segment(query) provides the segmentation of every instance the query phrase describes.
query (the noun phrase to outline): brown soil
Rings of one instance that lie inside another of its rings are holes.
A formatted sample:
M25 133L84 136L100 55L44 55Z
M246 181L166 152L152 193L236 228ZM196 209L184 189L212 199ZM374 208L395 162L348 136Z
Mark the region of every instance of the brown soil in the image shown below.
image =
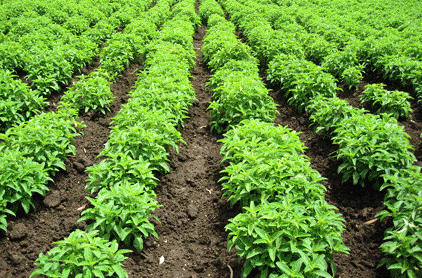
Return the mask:
M201 64L201 46L206 27L202 26L195 35L194 43L198 56L192 80L198 99L189 111L182 134L187 145L181 145L179 154L171 151L170 173L159 177L161 181L156 189L158 201L162 206L155 213L162 223L155 222L159 239L152 236L146 240L144 251L130 253L124 264L130 277L172 277L240 277L241 264L234 250L227 252L227 233L224 228L230 218L241 212L238 207L231 208L222 196L221 186L218 182L222 168L219 152L221 145L217 140L223 137L210 133L209 113L206 109L211 99L204 85L211 74ZM66 171L58 172L50 186L50 191L45 198L39 196L35 197L36 209L27 215L23 214L8 218L9 233L0 233L0 277L9 278L28 277L34 268L34 263L40 252L46 252L54 247L53 243L66 237L77 228L84 229L86 224L77 222L84 207L88 202L85 198L84 186L88 176L84 168L100 161L96 157L101 151L109 133L110 120L127 100L127 95L137 78L136 71L141 65L132 65L112 87L116 99L107 115L88 113L79 118L87 125L84 135L76 138L77 156L68 156ZM309 115L297 113L295 109L287 104L283 93L274 89L271 95L279 106L280 114L274 123L288 126L301 133L300 138L308 148L305 154L310 158L312 166L328 179L322 183L327 187L326 200L336 206L346 221L346 229L343 234L345 244L351 249L349 255L337 254L334 259L338 269L336 278L390 278L385 268L376 268L383 255L379 251L385 229L391 226L391 220L374 221L376 214L384 208L383 201L384 193L341 182L341 176L336 173L340 163L331 154L337 150L328 138L319 133L315 134L310 126ZM412 119L401 122L412 137L411 142L416 147L415 155L421 160L420 132L422 128L419 110L414 101L413 106L415 110ZM351 91L346 95L340 95L359 107L356 101L359 91ZM159 264L160 257L164 257L164 263Z

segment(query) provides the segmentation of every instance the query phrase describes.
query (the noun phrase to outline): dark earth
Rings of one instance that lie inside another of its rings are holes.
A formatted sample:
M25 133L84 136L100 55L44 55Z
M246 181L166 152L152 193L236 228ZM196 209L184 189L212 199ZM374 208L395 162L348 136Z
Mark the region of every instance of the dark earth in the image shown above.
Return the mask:
M201 47L206 26L201 26L195 34L194 43L197 54L196 66L192 72L192 83L198 98L189 111L182 134L187 145L180 145L180 154L170 150L170 173L158 177L161 181L156 189L158 201L162 206L154 212L162 223L154 222L159 238L149 237L142 252L137 252L132 248L122 244L121 248L134 250L124 264L129 276L134 278L149 277L179 278L186 277L240 277L242 262L238 258L235 250L227 251L227 233L224 228L228 220L240 212L240 207L231 207L222 196L221 184L218 183L223 167L219 153L222 135L210 133L210 114L207 108L212 100L204 84L210 77L210 71L202 64ZM0 278L28 277L35 268L34 262L41 252L45 253L55 246L53 242L63 239L76 229L85 229L86 223L77 221L89 203L85 198L86 167L100 162L96 157L102 150L109 134L110 119L116 115L128 98L127 94L137 79L137 72L143 68L138 64L132 64L111 87L115 97L109 113L105 115L89 112L79 118L87 125L83 135L75 138L77 155L68 157L65 171L59 171L49 185L50 191L45 197L35 196L36 207L27 216L23 213L8 218L8 233L0 232ZM283 125L301 133L300 138L308 148L305 154L310 158L311 166L328 179L323 182L327 189L326 200L337 208L345 220L346 228L343 234L344 243L350 248L350 255L337 254L334 261L338 268L336 278L386 278L391 277L384 267L376 268L383 256L379 249L386 229L392 225L391 219L378 220L375 215L385 208L383 201L385 193L347 183L341 183L341 176L336 173L340 163L331 155L338 148L323 134L313 132L308 114L301 114L293 107L288 105L284 93L268 85L273 90L270 94L278 105L280 114L275 121L275 125ZM422 160L420 133L422 129L421 110L414 99L411 104L414 111L411 118L400 122L408 133L418 162ZM354 106L362 107L359 98L365 84L384 81L375 75L365 77L358 90L345 89L338 95ZM46 111L53 111L65 89L50 96L50 108ZM399 89L407 91L416 99L414 91L387 82L387 90ZM88 67L81 72L86 74L98 67L98 58ZM164 257L164 262L159 264L160 257Z

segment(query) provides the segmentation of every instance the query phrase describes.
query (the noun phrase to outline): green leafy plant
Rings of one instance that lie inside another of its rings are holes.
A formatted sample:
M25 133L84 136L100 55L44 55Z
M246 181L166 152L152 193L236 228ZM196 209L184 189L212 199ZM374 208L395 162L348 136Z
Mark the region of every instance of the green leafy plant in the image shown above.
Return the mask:
M101 111L104 115L107 109L109 112L109 105L113 102L114 96L110 88L111 83L107 80L111 78L107 74L100 71L96 71L87 76L85 75L77 76L80 80L74 84L74 86L70 88L62 98L61 101L67 102L74 105L79 111L84 111L85 113L91 109L95 111Z
M388 188L385 203L387 210L384 210L377 215L381 217L381 220L387 217L392 217L394 226L386 230L383 244L379 247L387 256L381 260L379 266L384 265L392 272L393 277L403 277L414 278L419 277L422 273L422 243L420 227L422 226L422 213L420 209L422 205L422 197L420 191L422 176L420 172L420 167L413 166L400 172L386 174L383 178L387 181L381 189Z
M46 168L42 164L35 162L33 158L25 157L25 153L15 149L3 149L0 155L0 193L3 201L11 205L10 210L6 210L6 212L13 212L12 214L16 213L21 206L27 214L31 207L35 207L31 197L36 193L44 196L49 189L47 186L48 182L53 180L49 176Z
M172 146L177 152L179 151L178 142L185 143L182 138L180 132L176 130L175 125L167 111L163 110L155 110L142 109L143 114L135 113L138 117L122 118L127 113L123 113L112 121L118 125L114 126L109 139L100 157L111 153L122 153L130 155L134 159L143 159L149 161L152 168L161 170L168 173L169 169L165 161L168 160L167 151Z
M396 90L394 91L388 91L384 89L385 85L381 83L379 84L370 84L365 86L365 89L360 97L362 102L371 102L373 107L377 109L377 114L383 113L387 113L392 114L393 117L397 119L400 118L407 118L413 111L410 106L409 99L413 99L411 98L408 93Z
M211 116L212 130L215 129L219 132L223 131L228 125L233 125L238 123L245 119L255 118L270 122L275 118L277 114L276 105L268 94L269 91L267 90L261 80L256 78L252 79L247 76L239 76L239 79L234 82L227 82L214 89L213 94L217 100L213 101L208 108L211 110Z
M343 174L343 182L352 178L354 184L360 183L363 187L366 181L372 181L374 187L379 188L380 184L378 178L389 171L390 173L398 172L411 166L416 159L410 151L413 147L409 142L407 133L404 132L403 127L398 125L396 120L390 116L385 114L378 116L370 114L355 114L350 117L343 120L336 126L334 131L336 135L333 139L334 144L340 145L336 157L344 162L338 167L338 172Z
M224 18L224 12L220 5L214 0L203 0L202 2L201 0L201 5L199 6L199 10L198 12L201 19L202 23L207 24L208 20L209 17L214 14L219 15Z
M348 118L356 114L362 115L368 111L362 109L358 109L351 106L348 102L337 97L330 97L318 96L312 99L307 107L307 111L311 112L310 118L314 123L316 125L315 132L323 131L328 134L332 134L336 126L341 123L344 119Z
M154 168L151 168L150 164L146 161L132 159L128 154L114 153L109 153L107 158L103 160L98 164L86 168L89 173L89 179L87 180L86 189L92 193L104 189L110 189L114 186L126 181L130 183L136 183L141 179L145 185L151 188L155 187L157 183L157 179L153 173Z
M230 230L228 250L236 246L238 255L246 259L241 277L247 277L255 267L260 273L259 277L333 277L328 272L328 264L334 274L333 252L348 252L348 248L343 245L341 235L344 225L340 215L334 212L335 208L327 204L324 199L325 188L318 182L324 179L310 167L309 159L303 154L305 147L296 133L288 128L253 119L243 121L232 129L228 131L224 139L220 140L223 144L221 152L224 156L222 161L230 164L221 172L228 174L221 179L225 193L232 205L239 202L244 211L229 221L226 230Z
M116 275L120 278L127 278L128 274L123 268L122 262L127 258L124 254L132 251L123 249L119 250L117 242L110 242L98 236L98 231L84 232L80 230L75 230L66 239L53 243L59 245L49 251L47 256L41 253L35 264L40 267L32 272L30 278L40 275L44 275L55 278L68 278L72 277L76 278L95 277L111 277Z
M154 229L153 224L149 222L149 218L154 217L158 222L158 218L151 214L157 208L161 206L157 204L155 193L151 189L149 184L144 185L140 179L138 183L132 184L126 181L114 186L109 189L101 190L95 199L86 197L94 207L86 209L82 214L83 215L78 221L92 220L93 221L87 228L88 231L93 230L98 230L100 236L108 240L112 238L125 243L127 246L133 241L133 246L140 252L143 248L143 237L145 238L151 234L158 238L158 236Z
M303 111L312 99L319 95L322 95L328 97L333 97L340 88L337 87L336 80L332 75L326 73L318 66L308 61L301 59L299 59L295 56L291 55L279 54L274 60L270 62L267 72L267 78L270 82L281 85L281 89L285 90L287 96L289 96L288 103L296 106L299 111Z
M0 140L4 141L0 146L0 151L7 148L19 150L25 154L25 157L33 158L34 161L44 164L44 167L54 172L65 168L64 162L68 154L76 154L76 148L72 144L73 138L80 135L79 130L86 126L75 120L75 114L68 114L70 110L59 110L59 113L46 113L38 115L21 125L10 128L4 134L0 134Z
M348 252L348 248L343 245L340 232L344 229L341 216L333 212L333 207L321 200L309 204L299 201L300 197L295 197L290 193L277 196L278 202L265 202L257 206L252 201L248 207L244 207L245 212L239 214L234 218L229 220L226 230L230 230L228 248L236 247L238 255L246 258L241 277L246 278L254 268L258 268L261 277L333 277L336 269L333 263L333 252ZM328 273L328 265L330 265L333 275Z
M340 79L341 80L349 87L349 89L353 88L358 89L358 84L362 81L363 77L362 70L363 72L363 65L357 65L359 66L354 66L346 68L341 74Z
M298 39L302 46L305 52L306 59L313 62L318 65L322 63L326 57L333 53L337 51L336 44L327 41L317 34L301 33L299 34Z

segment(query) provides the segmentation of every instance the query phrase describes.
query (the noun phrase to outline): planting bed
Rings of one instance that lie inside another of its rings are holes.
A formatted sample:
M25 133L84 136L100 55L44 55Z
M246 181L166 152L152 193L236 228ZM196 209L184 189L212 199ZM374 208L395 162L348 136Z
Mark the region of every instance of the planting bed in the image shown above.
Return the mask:
M210 133L210 113L207 109L212 99L205 85L212 73L202 64L201 47L207 27L202 24L194 35L194 45L197 56L191 79L197 98L190 110L181 133L187 145L180 144L180 153L171 150L169 166L171 172L157 176L160 181L155 190L160 207L153 212L161 221L152 220L159 238L151 236L145 241L143 250L139 253L132 247L123 245L119 247L132 250L124 264L130 277L169 277L240 277L243 262L238 260L235 249L227 251L227 233L224 228L229 219L237 215L242 209L237 206L231 207L225 198L221 198L223 192L218 181L223 175L219 173L223 168L220 152L222 135ZM142 69L141 64L132 64L111 87L115 99L106 115L90 112L84 114L78 119L85 123L84 135L75 138L76 156L68 156L65 169L58 172L49 184L50 190L45 197L36 196L34 201L36 209L27 214L22 211L15 217L8 217L8 233L0 231L0 277L11 278L29 277L35 267L34 263L41 252L45 253L55 246L53 242L63 239L76 229L84 229L88 223L78 221L83 210L89 206L85 196L85 186L88 175L84 168L100 162L96 157L102 151L110 133L110 118L114 117L128 98L127 94L135 84L138 70ZM274 124L286 126L300 133L299 137L308 149L304 152L310 159L312 168L316 169L326 180L322 182L327 189L325 198L328 203L337 207L345 220L346 228L342 235L345 245L350 248L350 254L336 254L334 261L338 268L336 278L389 278L389 273L384 267L376 268L383 256L379 249L384 237L384 231L393 225L391 219L378 220L375 215L384 209L384 192L373 190L368 186L364 188L351 182L343 183L337 170L340 163L332 155L338 148L321 133L314 133L308 113L298 113L295 107L288 105L284 93L266 82L267 86L272 89L270 95L278 105L279 114ZM422 166L422 156L420 135L422 128L421 109L415 100L411 101L413 113L409 119L400 122L411 137L410 142L415 148L414 152L418 165ZM387 84L387 90L406 90L416 99L411 90L373 76L367 76L359 85L359 90L350 90L341 84L343 91L337 95L356 107L363 107L358 98L366 84L383 82ZM50 96L50 111L54 111L61 94L57 92ZM86 75L98 67L98 60L82 70ZM261 78L266 81L263 73Z

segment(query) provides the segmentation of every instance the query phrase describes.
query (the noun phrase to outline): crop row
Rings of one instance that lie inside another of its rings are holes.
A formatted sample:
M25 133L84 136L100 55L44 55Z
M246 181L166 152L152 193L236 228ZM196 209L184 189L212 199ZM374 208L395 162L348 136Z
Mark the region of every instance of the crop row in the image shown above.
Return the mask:
M310 118L318 125L317 130L324 130L333 136L333 143L340 145L336 157L343 161L338 170L343 174L343 181L352 180L354 184L370 184L380 189L391 187L385 201L390 211L384 211L381 215L394 216L394 227L386 231L386 242L380 248L389 255L382 263L387 263L387 267L402 273L406 272L409 277L416 277L421 272L420 236L416 228L421 225L421 216L417 209L421 203L418 193L413 189L405 189L410 187L406 182L420 176L420 169L411 165L416 161L414 156L409 150L413 149L408 140L408 136L394 118L387 114L373 115L352 107L345 101L338 99L335 95L336 88L335 79L326 75L320 67L291 53L283 53L283 49L269 63L267 73L268 79L279 84L289 97L289 102L296 105L300 109L305 109L311 112ZM235 1L223 1L230 17L235 19L258 55L270 58L264 50L271 49L273 40L265 40L266 36L261 32L257 32L265 25L269 26L256 10L252 17L244 6ZM283 42L288 44L292 42L288 40ZM404 237L407 241L403 240L399 235ZM375 90L379 85L373 86ZM405 204L405 199L410 200Z
M325 188L319 183L323 179L318 172L310 167L309 159L302 154L305 148L294 131L281 126L275 128L272 122L277 114L276 108L258 74L258 60L252 57L252 50L235 37L235 25L224 20L222 8L213 0L203 0L200 7L200 16L207 23L209 28L205 37L203 48L204 60L214 73L207 85L213 96L213 101L210 106L211 112L211 119L219 132L227 129L221 151L224 160L230 164L221 172L226 175L221 179L225 193L232 205L240 204L244 211L231 220L225 229L230 230L228 248L236 247L239 256L246 259L242 272L242 277L246 277L253 271L259 271L259 277L332 277L329 273L329 267L334 274L333 251L347 252L347 247L342 243L341 234L344 225L341 216L334 212L335 208L327 204L324 199Z
M0 130L3 132L14 125L23 123L31 117L43 110L47 104L44 97L52 91L59 90L63 85L67 85L73 74L79 71L98 55L98 45L108 38L100 57L101 69L105 70L107 74L94 73L88 78L84 76L78 76L83 79L69 91L63 100L69 103L74 101L76 109L91 109L105 111L106 106L111 102L112 97L107 80L113 81L129 62L128 57L134 58L139 57L144 48L139 49L149 37L139 36L133 32L115 33L117 29L123 28L141 11L149 7L152 1L144 1L140 6L133 1L122 3L102 3L101 7L93 1L57 3L57 1L43 1L35 4L30 1L20 1L16 3L9 3L1 6L2 14L2 30L0 42L0 82L2 89L0 97ZM142 20L133 22L127 29L134 29L138 30L144 26ZM21 81L15 74L21 74L26 73L29 85ZM93 5L94 9L85 9L87 5ZM88 94L91 89L92 93Z
M279 5L275 5L268 1L261 4L255 3L251 5L259 9L276 30L294 31L296 37L301 40L310 36L312 40L304 40L305 47L316 53L321 53L325 58L316 62L328 65L331 73L347 83L347 78L354 76L358 77L360 72L380 74L384 79L400 83L404 86L411 86L421 99L422 87L422 76L421 72L422 66L420 21L418 17L420 6L411 7L415 3L405 0L403 4L407 5L406 12L402 9L396 12L394 17L391 16L392 11L384 6L377 8L385 13L388 9L389 16L384 19L373 15L374 7L367 4L372 1L356 1L352 6L363 6L361 10L357 10L352 13L341 2L336 2L327 9L327 6L311 4L309 0L304 2L299 6L286 4L280 1L274 1ZM415 18L415 21L409 20L409 16ZM338 11L334 7L338 7Z
M86 190L99 193L95 198L87 197L91 204L91 208L85 210L79 221L88 220L87 232L76 230L65 241L57 242L58 246L50 251L48 256L41 254L36 264L42 267L32 274L64 275L63 273L85 277L111 275L115 273L120 277L127 277L127 273L121 268L121 261L126 257L122 255L130 250L117 250L117 242L123 242L127 246L132 245L140 252L143 247L143 239L151 234L158 237L153 226L149 221L155 208L159 207L153 190L157 183L154 173L159 172L165 173L169 170L166 164L169 148L172 147L178 151L178 143L183 141L177 128L182 126L187 111L195 95L189 79L195 53L192 44L195 27L199 22L192 1L180 1L169 10L174 1L161 0L142 18L149 18L149 23L161 28L159 32L155 32L145 49L143 58L145 70L139 74L139 78L130 94L131 98L113 119L109 140L99 156L106 158L99 163L86 169L90 172ZM74 244L76 240L87 242L100 241L99 246ZM159 13L160 17L146 16ZM141 31L136 36L146 36ZM68 244L72 245L71 250L67 249ZM54 262L54 268L49 263Z
M85 125L76 121L80 110L88 111L89 109L100 110L104 113L106 109L113 99L113 95L110 90L110 78L115 72L108 73L100 69L99 71L91 73L88 77L84 76L71 88L66 92L59 104L58 113L46 113L37 115L28 121L22 117L16 122L6 121L2 123L8 128L13 122L13 127L7 129L5 133L0 135L2 142L0 148L4 151L1 172L1 193L2 199L1 220L1 228L6 231L7 229L6 213L15 215L19 207L23 207L24 211L28 213L32 204L32 194L37 193L43 195L48 191L47 183L51 180L50 176L60 169L64 169L64 162L68 154L75 154L75 147L71 144L73 139ZM45 105L45 98L38 96L37 90L33 91L26 84L14 79L9 71L4 71L4 94L9 100L0 103L11 104L19 102L16 107L9 107L15 112L21 107L31 107L33 113L39 112L36 105ZM14 113L7 116L18 117L20 113ZM25 114L26 118L32 116L29 110ZM31 177L32 173L40 173L36 178ZM6 209L9 205L12 209Z

